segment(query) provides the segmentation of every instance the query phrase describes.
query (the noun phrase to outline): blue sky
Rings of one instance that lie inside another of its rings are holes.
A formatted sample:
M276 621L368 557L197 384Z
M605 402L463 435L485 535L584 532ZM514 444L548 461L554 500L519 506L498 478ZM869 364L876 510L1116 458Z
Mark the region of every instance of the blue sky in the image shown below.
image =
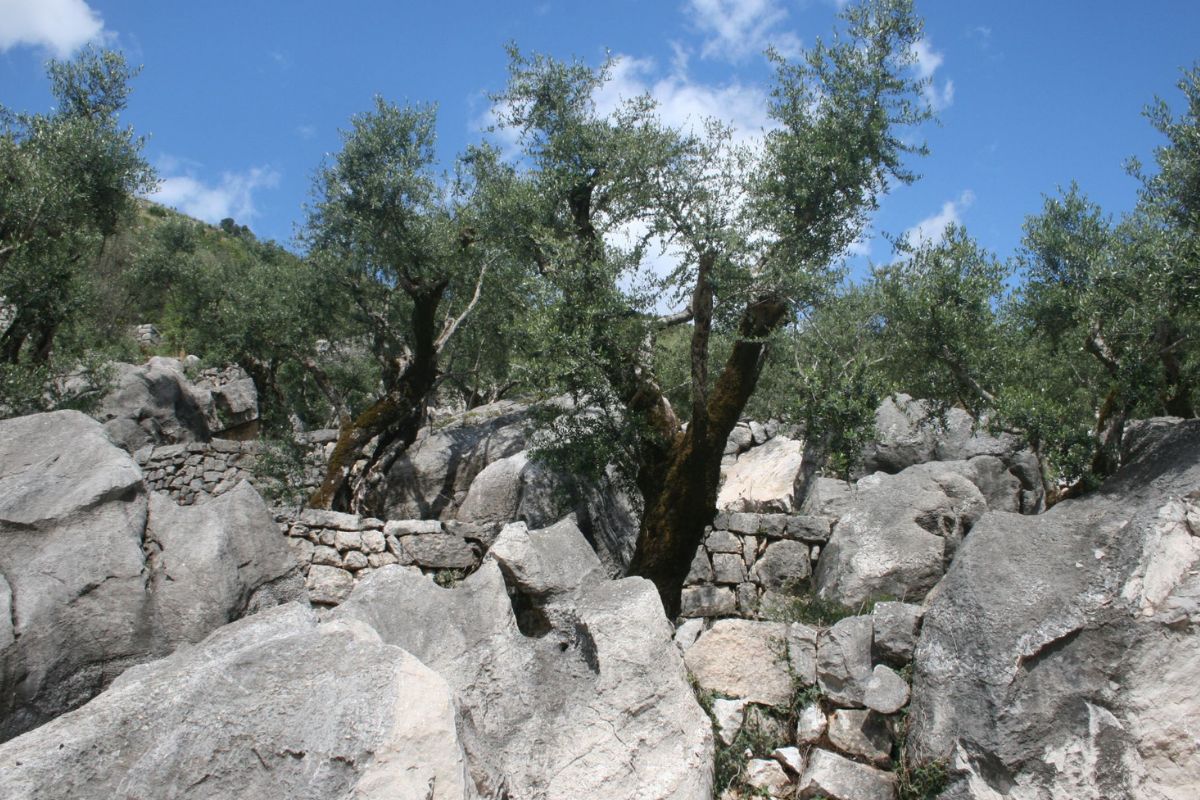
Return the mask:
M506 63L504 44L599 63L607 50L624 57L614 92L649 90L663 102L664 116L673 123L698 114L723 115L750 136L762 128L770 73L760 53L768 43L792 53L830 30L839 0L696 0L579 2L396 2L349 0L340 4L266 0L171 2L144 0L0 0L0 103L19 110L44 110L50 103L42 68L46 57L68 54L89 40L121 48L142 70L125 119L149 137L146 152L164 180L158 199L212 221L231 215L264 236L288 242L301 221L314 169L339 144L338 131L378 93L394 101L438 103L440 149L448 162L463 145L478 138L488 108L487 93L503 86ZM1121 166L1130 155L1147 159L1159 139L1139 112L1157 94L1177 105L1179 70L1200 58L1200 3L1177 0L1014 0L994 4L964 0L916 0L927 27L920 55L942 123L921 131L932 151L918 166L922 179L885 197L873 231L937 236L947 221L961 220L984 245L1006 258L1019 244L1022 220L1041 206L1041 196L1075 179L1090 196L1114 214L1131 207L1137 187ZM867 259L889 260L888 243L874 236L859 248Z

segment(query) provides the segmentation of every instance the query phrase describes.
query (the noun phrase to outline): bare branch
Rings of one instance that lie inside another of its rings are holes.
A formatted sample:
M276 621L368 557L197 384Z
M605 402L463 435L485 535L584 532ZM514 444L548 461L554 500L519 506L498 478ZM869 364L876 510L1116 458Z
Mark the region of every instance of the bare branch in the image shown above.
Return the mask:
M660 330L687 323L692 321L694 316L691 306L690 306L677 313L659 317L655 321L655 325Z
M473 296L461 314L452 320L448 320L442 332L434 343L434 351L439 354L450 339L476 306L481 295L483 283L488 270L492 262L488 260L482 264L475 286Z

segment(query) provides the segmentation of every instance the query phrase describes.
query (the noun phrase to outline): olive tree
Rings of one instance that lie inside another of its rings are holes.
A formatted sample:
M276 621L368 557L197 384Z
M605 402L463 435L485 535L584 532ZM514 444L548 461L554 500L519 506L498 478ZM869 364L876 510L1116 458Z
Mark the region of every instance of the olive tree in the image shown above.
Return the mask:
M400 107L378 98L373 110L353 117L341 149L318 173L304 234L309 257L328 284L330 295L348 304L351 329L342 335L362 334L352 344L369 353L378 371L378 390L364 408L354 408L324 380L339 418L339 434L322 484L309 501L313 507L362 510L369 500L371 488L416 436L430 398L443 378L442 359L449 345L480 302L504 302L504 284L513 282L502 251L491 243L495 231L503 225L486 211L497 206L488 198L502 191L511 174L486 147L474 149L459 161L451 175L439 174L436 167L434 110L429 107ZM321 380L320 365L310 360L311 372ZM360 458L366 461L351 479L351 470Z
M137 194L153 186L153 174L142 155L142 140L119 123L133 73L119 53L87 49L71 61L51 61L47 67L56 106L51 113L21 113L0 107L0 296L12 317L0 335L0 359L7 374L25 368L45 371L60 332L81 319L92 277L89 271L107 240L130 217Z
M598 113L593 97L609 72L514 54L508 88L499 98L503 124L519 133L529 181L538 189L524 219L524 254L554 288L555 351L570 374L563 377L596 419L608 421L643 502L642 524L629 572L654 581L669 615L678 612L682 585L693 555L715 511L721 457L728 436L757 387L771 339L822 296L836 274L836 267L889 183L912 181L904 156L923 150L903 139L905 128L929 117L910 64L922 29L907 0L872 0L846 8L843 29L828 42L818 41L797 64L775 57L777 71L771 115L775 122L759 151L736 148L719 125L694 134L663 127L648 97L630 99L609 116ZM655 335L675 325L688 326L686 401L677 406L656 371L653 356ZM642 293L636 290L651 233L666 241L679 263ZM659 297L678 297L684 308L674 314L653 313Z

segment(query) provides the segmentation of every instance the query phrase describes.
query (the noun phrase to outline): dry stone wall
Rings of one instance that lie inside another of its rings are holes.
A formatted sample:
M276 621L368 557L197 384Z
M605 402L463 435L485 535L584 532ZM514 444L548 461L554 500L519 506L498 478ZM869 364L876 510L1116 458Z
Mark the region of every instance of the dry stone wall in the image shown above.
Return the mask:
M144 473L146 483L151 490L167 493L180 505L190 505L202 498L222 495L244 480L257 484L253 471L261 449L257 442L243 442L221 439L215 439L205 443L197 442L166 445L140 450L134 457Z
M813 515L723 512L717 515L694 559L681 597L681 614L686 617L713 617L736 616L756 619L767 595L796 588L811 576L822 546L829 540L833 518Z
M311 601L323 605L337 605L344 600L359 581L374 570L393 564L417 567L424 573L433 575L439 583L450 583L473 571L479 566L482 550L480 543L464 536L453 523L445 524L436 520L385 520L325 510L306 509L297 514L283 510L277 511L276 520L301 564Z

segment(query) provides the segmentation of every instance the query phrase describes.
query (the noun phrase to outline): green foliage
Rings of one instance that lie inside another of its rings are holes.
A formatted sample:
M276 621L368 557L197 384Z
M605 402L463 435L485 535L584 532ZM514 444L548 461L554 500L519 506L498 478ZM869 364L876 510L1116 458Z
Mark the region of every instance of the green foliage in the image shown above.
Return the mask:
M916 763L910 762L907 753L907 739L909 719L906 708L895 726L895 738L894 751L897 755L892 762L892 769L897 779L897 800L936 800L947 787L949 782L949 772L946 763L940 759Z
M771 602L764 604L762 611L765 619L788 623L801 623L818 627L828 627L845 618L872 613L876 603L893 601L894 597L879 595L866 599L857 607L847 607L838 602L821 598L816 592L810 578L791 582L772 595Z

